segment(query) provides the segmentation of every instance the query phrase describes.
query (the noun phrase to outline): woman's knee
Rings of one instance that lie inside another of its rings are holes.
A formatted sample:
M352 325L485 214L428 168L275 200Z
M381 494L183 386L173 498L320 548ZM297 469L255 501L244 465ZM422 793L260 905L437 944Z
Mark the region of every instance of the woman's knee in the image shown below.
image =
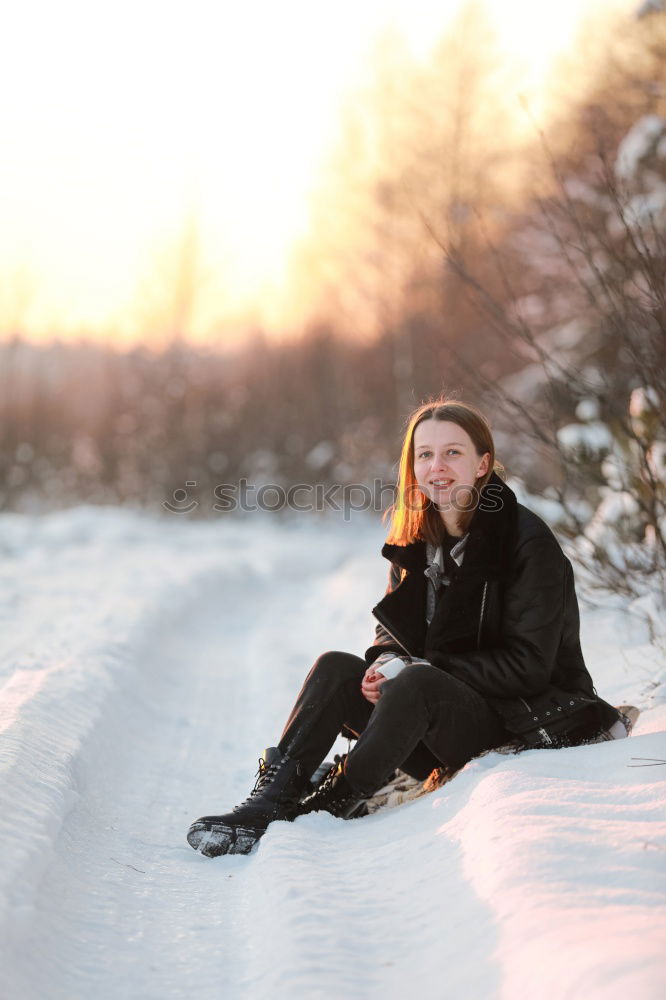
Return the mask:
M347 652L335 650L330 650L323 653L315 660L311 673L319 678L332 679L338 681L342 678L353 677L362 677L366 667L365 661L356 655Z
M465 683L433 665L419 663L406 667L391 681L386 693L401 700L416 699L429 705L444 703L456 711L466 711L483 715L490 710L483 697L475 690Z
M434 697L456 699L457 691L455 679L434 665L417 663L406 667L393 679L387 683L385 693L393 698L404 700L418 698L429 702Z

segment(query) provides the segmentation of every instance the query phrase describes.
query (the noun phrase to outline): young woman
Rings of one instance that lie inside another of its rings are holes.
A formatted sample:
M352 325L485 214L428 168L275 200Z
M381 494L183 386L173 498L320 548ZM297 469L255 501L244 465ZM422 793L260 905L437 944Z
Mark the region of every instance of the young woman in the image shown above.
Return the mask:
M592 739L621 719L617 710L598 697L581 653L578 609L572 567L547 523L523 505L499 475L492 435L487 421L476 409L459 401L440 400L420 406L409 419L403 445L389 535L381 554L391 562L387 593L373 609L377 622L375 640L363 657L331 650L318 657L308 675L277 745L265 751L254 788L247 800L225 815L203 817L192 824L187 838L192 847L208 855L248 852L273 820L288 820L317 809L350 819L397 768L424 780L435 766L453 772L479 753L517 739L525 747L571 746ZM352 750L339 760L314 791L309 781L343 727L358 738Z

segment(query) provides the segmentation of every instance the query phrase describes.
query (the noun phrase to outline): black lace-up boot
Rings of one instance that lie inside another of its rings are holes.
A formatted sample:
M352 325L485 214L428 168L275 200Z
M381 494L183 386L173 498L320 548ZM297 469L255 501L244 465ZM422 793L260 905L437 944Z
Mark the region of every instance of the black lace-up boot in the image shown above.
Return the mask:
M263 834L270 823L275 820L293 820L298 812L299 798L309 786L308 776L303 774L300 763L286 756L276 747L266 748L260 760L256 783L248 798L227 814L201 817L192 824L187 835L188 842L194 849L207 856L213 857L225 854L247 854Z
M365 815L365 803L367 797L354 790L347 780L344 771L344 766L347 754L340 756L336 755L335 762L317 788L303 799L299 807L299 815L304 815L312 812L326 811L339 818L350 819Z

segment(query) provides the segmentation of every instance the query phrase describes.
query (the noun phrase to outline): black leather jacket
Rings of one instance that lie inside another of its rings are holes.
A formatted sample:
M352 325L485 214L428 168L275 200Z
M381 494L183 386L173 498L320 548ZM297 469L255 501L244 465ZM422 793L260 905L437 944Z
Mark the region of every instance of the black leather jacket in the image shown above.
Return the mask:
M551 735L580 729L581 711L593 729L606 728L620 717L616 709L598 697L583 658L580 642L578 606L572 566L550 528L540 517L520 503L506 483L493 473L482 494L470 526L463 562L442 595L429 627L426 622L426 542L416 541L404 546L385 544L381 552L391 563L387 593L372 610L378 621L375 640L364 656L369 665L385 650L422 657L476 689L502 717L508 730L530 745L550 745Z

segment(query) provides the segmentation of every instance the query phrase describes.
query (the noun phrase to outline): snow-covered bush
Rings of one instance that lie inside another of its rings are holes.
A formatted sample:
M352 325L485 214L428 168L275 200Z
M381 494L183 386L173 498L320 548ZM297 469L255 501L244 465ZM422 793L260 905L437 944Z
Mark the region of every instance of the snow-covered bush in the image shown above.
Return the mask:
M645 574L660 573L666 590L666 275L666 117L652 113L639 116L610 148L599 134L596 152L580 159L574 175L563 174L553 156L553 191L539 199L540 223L533 212L515 236L515 244L531 269L536 290L544 286L544 274L551 279L542 293L530 289L506 311L505 334L515 355L525 357L526 368L506 378L495 396L501 401L502 392L527 431L533 455L536 440L550 461L543 473L550 478L556 465L562 474L555 488L562 513L553 523L579 541L579 550L600 584L635 593L642 591Z
M603 422L596 420L585 423L573 423L560 428L557 433L558 440L563 451L574 458L598 458L608 453L612 445L612 435L609 429Z

